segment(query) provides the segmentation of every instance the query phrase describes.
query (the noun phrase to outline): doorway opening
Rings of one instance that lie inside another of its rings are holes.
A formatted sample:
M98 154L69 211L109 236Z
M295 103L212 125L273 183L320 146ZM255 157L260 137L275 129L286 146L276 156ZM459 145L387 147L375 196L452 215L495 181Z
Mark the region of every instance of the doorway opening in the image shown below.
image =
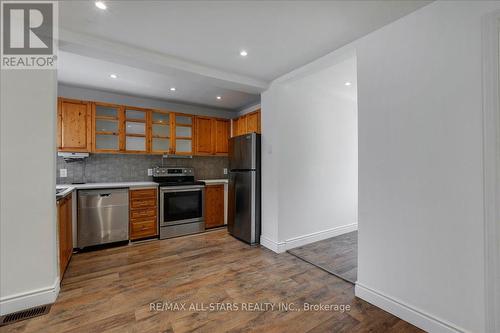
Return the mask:
M314 212L310 212L302 232L307 235L302 242L291 240L293 246L287 247L289 253L354 285L357 280L358 262L358 150L357 63L355 55L352 54L329 67L292 81L288 89L302 88L303 95L307 94L307 100L304 104L315 120L303 123L310 135L317 143L317 151L315 155L307 153L307 168L314 169L311 181L303 186L314 189L308 198L305 192L301 204L305 207L313 208Z

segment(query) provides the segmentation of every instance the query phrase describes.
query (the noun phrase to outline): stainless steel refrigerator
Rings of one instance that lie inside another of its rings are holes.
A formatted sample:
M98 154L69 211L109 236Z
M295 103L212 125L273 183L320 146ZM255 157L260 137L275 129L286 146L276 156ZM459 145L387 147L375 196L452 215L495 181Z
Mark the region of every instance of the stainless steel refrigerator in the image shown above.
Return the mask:
M254 133L243 135L231 138L229 142L229 170L228 217L228 230L231 235L249 244L256 244L260 242L261 228L261 138L260 134Z

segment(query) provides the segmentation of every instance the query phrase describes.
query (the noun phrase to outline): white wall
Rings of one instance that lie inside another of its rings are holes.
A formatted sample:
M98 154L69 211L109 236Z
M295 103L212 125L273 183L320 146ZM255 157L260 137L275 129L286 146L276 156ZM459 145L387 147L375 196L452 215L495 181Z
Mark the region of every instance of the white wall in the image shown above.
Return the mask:
M485 330L483 191L481 56L481 17L500 6L498 2L444 1L432 4L362 40L357 47L359 96L359 180L360 184L359 229L359 263L358 282L364 292L377 292L429 314L439 321L464 331L481 332Z
M274 243L274 248L279 247L278 251L298 246L356 229L357 217L357 113L355 80L356 76L355 58L351 58L327 69L302 77L275 83L262 97L263 149L263 212L265 219L263 226L263 243L269 242ZM347 81L352 81L353 85L349 88L343 84Z
M481 57L481 20L484 15L500 8L500 2L478 1L437 1L326 56L289 75L294 75L331 66L343 53L356 52L358 65L359 197L359 269L355 294L431 332L485 332L485 278L483 192ZM277 112L281 117L262 116L263 129L271 129L280 135L274 141L273 151L281 149L280 139L286 137L288 122L281 121L284 116L280 103L265 103L280 97L281 91L270 90L263 95L263 114ZM263 210L263 231L274 225L275 215ZM267 154L264 167L281 162L279 155ZM283 216L280 208L277 234L281 234ZM280 186L264 188L272 194ZM289 188L291 192L305 189Z
M0 255L0 315L30 307L53 302L57 296L58 290L56 235L55 168L56 80L56 72L51 70L1 70L0 109Z

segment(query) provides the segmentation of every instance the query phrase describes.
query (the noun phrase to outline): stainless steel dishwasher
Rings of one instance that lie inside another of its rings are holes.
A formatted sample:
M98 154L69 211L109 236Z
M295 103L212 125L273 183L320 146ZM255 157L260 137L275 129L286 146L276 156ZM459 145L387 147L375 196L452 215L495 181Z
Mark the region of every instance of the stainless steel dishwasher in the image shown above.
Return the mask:
M88 246L104 244L121 241L125 241L129 239L129 193L128 189L99 189L95 190L78 190L78 212L77 235L77 245L80 249Z

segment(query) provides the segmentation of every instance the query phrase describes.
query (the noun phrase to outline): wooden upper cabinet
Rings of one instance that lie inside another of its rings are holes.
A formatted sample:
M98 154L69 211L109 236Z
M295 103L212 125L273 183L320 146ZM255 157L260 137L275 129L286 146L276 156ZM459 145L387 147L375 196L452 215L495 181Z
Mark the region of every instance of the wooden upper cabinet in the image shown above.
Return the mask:
M232 137L238 136L244 129L243 130L243 125L245 125L241 120L241 118L236 118L231 121L232 125Z
M196 154L201 155L210 155L214 153L214 122L212 118L207 117L203 117L197 116L195 119L195 130L196 134L195 139L195 150Z
M178 155L193 155L193 124L194 116L186 114L175 113L173 117L172 127L173 133L172 147L171 151Z
M93 115L93 151L107 153L120 152L124 150L124 114L122 106L103 103L92 103Z
M237 124L237 134L235 135L242 135L247 133L246 126L246 118L247 117L243 116L239 118L238 117Z
M211 117L177 113L168 111L147 109L100 102L91 102L59 98L58 105L58 129L57 138L59 151L104 153L165 154L188 155L228 155L228 140L231 132L229 120ZM239 121L240 132L235 135L246 134L246 116L233 122Z
M230 123L228 120L218 119L214 119L214 132L215 136L214 141L214 153L217 155L228 155L228 143L230 128Z
M232 120L232 137L246 134L254 132L261 133L261 115L260 110L255 111Z
M93 123L93 151L105 153L147 153L151 151L151 132L152 128L151 123L151 110L125 106L96 102L92 103Z
M124 149L126 152L139 153L150 152L150 127L149 125L150 111L144 109L128 107L125 107L124 112L125 125L124 123L125 135Z
M260 133L260 111L255 111L257 112L253 112L246 115L246 133L251 133L253 132Z
M195 119L195 153L198 155L228 155L228 150L229 126L229 121L224 119L220 119L208 117L198 116Z
M90 152L92 148L92 133L91 129L92 123L92 117L90 103L82 101L60 98L58 99L58 130L57 137L58 149L59 151L82 152Z
M169 112L153 110L151 113L151 119L150 123L151 127L150 132L151 148L151 152L157 154L167 154L171 153L171 123L173 118Z

